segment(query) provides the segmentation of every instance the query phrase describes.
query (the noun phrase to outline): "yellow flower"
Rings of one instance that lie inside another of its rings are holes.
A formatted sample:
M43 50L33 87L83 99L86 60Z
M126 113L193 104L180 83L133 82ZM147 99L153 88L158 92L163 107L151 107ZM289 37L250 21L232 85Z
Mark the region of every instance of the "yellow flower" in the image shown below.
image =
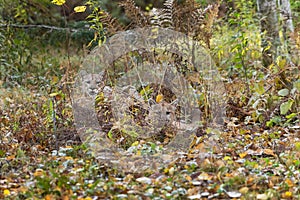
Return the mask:
M67 0L52 0L52 3L60 6L64 4L66 1Z
M74 10L76 13L85 12L86 8L86 6L78 6L74 8Z

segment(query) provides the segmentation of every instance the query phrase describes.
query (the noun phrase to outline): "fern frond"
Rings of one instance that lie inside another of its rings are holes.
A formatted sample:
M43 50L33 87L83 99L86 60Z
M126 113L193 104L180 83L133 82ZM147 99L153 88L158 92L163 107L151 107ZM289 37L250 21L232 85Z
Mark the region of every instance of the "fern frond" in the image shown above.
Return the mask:
M173 0L166 0L164 4L165 9L164 7L162 14L161 12L160 21L161 27L170 28L174 28L173 18L174 20L173 14L175 11L175 1Z
M109 36L113 35L114 34L119 31L121 31L125 29L123 25L119 23L117 19L111 16L111 14L103 10L102 9L99 13L99 17L100 21L103 25L105 28L108 35Z
M219 4L213 4L215 5L210 5L206 7L203 11L203 15L205 18L204 20L205 24L204 28L202 30L202 38L204 38L204 42L205 42L208 48L210 48L210 40L212 36L212 32L213 24L218 16L219 8Z
M206 15L206 27L209 28L210 31L212 27L214 22L218 16L219 8L219 4L213 4L215 5L210 5L205 9L204 10L203 14Z
M125 14L131 21L130 27L132 28L139 27L144 27L150 25L150 21L149 19L139 7L137 7L134 1L135 0L125 0L119 3L119 5L125 9Z

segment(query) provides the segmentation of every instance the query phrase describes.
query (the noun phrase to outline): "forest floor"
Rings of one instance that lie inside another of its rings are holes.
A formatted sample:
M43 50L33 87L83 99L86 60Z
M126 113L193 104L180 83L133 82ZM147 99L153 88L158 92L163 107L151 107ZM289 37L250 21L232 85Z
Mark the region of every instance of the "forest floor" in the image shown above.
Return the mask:
M110 164L96 159L86 145L81 142L77 133L72 124L72 116L69 103L61 101L59 94L54 94L58 103L64 106L64 122L56 122L60 125L55 128L51 119L51 112L52 104L50 98L20 89L1 91L1 100L7 105L1 110L0 153L0 199L105 199L263 199L300 199L300 127L296 125L284 126L263 127L258 123L251 122L247 124L231 119L212 138L210 133L205 133L195 138L189 149L178 158L173 160L166 165L160 168L128 172ZM133 145L142 146L147 143L140 142Z

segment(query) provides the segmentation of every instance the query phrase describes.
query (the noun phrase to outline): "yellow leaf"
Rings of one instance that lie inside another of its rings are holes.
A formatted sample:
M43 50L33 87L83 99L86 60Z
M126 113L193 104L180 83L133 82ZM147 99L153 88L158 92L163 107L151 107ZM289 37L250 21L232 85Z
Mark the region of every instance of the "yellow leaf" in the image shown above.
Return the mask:
M287 179L286 178L285 182L289 187L293 187L294 185L295 184L291 181L293 180Z
M92 198L90 197L85 197L84 200L92 200Z
M63 157L67 160L73 160L73 157L69 156L68 156Z
M231 157L227 156L226 156L223 158L225 161L230 160L231 160Z
M7 189L6 189L3 191L3 195L6 196L10 195L10 191Z
M38 176L42 176L44 171L42 170L44 169L36 169L36 170L33 175L36 177Z
M48 194L48 195L45 196L45 200L52 200L53 198L53 196Z
M55 93L51 93L50 96L50 97L54 97L60 94L57 92L53 92Z
M186 180L191 181L193 179L188 175L186 175L185 178Z
M246 152L242 153L239 154L240 158L243 158L247 156L249 154Z
M9 160L14 160L15 159L15 155L10 155L12 156L7 156L6 159Z
M56 76L52 76L52 82L53 84L58 82L59 80L60 79Z
M163 99L163 95L162 94L158 94L156 97L156 102L158 103L162 101Z
M76 6L74 9L74 10L76 13L85 12L86 8L86 6Z
M291 198L292 196L292 192L288 191L287 191L283 194L283 198Z
M140 141L136 141L130 145L133 147L134 146L138 146L139 142Z
M243 187L239 189L239 192L243 194L246 194L249 190L249 188L247 187Z
M103 188L105 191L109 188L108 187L107 185L104 185Z
M300 142L295 142L295 147L296 151L300 151Z
M59 6L63 5L66 1L67 0L52 0L51 2L56 5L60 5Z

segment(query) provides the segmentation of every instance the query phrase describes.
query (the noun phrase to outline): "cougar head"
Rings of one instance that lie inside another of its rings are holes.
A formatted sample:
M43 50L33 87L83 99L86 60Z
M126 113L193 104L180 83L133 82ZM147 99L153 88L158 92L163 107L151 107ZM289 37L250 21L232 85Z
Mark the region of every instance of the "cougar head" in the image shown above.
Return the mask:
M88 73L85 71L81 71L80 73L82 80L82 90L85 95L85 96L89 96L94 98L100 91L105 85L105 72L103 71L99 73Z

